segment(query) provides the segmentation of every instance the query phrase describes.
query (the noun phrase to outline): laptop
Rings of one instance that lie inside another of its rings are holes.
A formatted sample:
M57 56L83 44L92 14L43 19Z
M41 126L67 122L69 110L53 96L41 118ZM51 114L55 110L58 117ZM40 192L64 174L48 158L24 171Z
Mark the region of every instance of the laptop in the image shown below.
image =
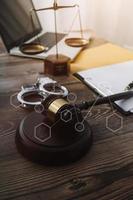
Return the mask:
M36 12L34 11L32 12L32 16L33 22L31 19L30 9L34 9L34 5L32 1L33 0L11 0L13 1L5 0L1 0L0 3L0 34L4 43L6 48L10 55L14 55L19 56L36 58L40 59L44 59L48 56L56 53L55 38L55 34L52 32L48 32L43 30ZM73 34L67 35L64 33L58 33L58 43L59 53L60 53L67 56L73 60L78 55L82 48L78 48L70 47L65 44L65 40L66 38L76 36L74 37L79 37L79 33L75 33ZM23 43L37 42L37 41L47 47L47 50L42 53L34 55L27 55L22 53L19 48ZM86 35L87 39L91 38L89 34Z

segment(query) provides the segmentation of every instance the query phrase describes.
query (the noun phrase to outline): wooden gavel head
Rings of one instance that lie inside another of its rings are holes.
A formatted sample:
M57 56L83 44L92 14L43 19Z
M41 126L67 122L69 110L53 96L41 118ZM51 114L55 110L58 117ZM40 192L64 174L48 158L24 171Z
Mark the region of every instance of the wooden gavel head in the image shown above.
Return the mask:
M82 121L83 119L80 109L74 105L69 104L69 102L63 98L61 97L50 96L43 102L44 108L44 114L46 114L49 120L54 123L58 121L62 121L67 122L76 123L77 119L78 121Z

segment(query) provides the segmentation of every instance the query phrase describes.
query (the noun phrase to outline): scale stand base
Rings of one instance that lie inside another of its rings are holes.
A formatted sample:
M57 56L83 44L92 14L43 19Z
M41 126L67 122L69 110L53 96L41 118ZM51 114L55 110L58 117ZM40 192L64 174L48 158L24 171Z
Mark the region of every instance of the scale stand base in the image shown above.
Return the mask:
M34 112L30 114L30 115L23 119L18 128L16 135L16 144L18 149L20 153L32 161L47 165L62 165L70 163L80 159L82 156L86 154L91 146L92 142L92 133L91 129L89 125L85 120L84 125L84 129L80 132L76 130L74 126L68 125L67 123L61 124L63 123L57 123L53 126L44 115Z
M64 55L58 54L58 56L56 55L51 55L46 58L44 62L44 73L46 74L55 75L53 76L68 75L70 72L70 58Z

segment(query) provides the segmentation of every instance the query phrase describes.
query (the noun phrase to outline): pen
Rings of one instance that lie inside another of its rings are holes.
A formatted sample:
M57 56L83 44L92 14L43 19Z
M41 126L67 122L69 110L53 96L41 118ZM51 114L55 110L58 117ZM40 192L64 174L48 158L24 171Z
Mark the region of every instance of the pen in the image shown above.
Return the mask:
M83 101L82 103L78 104L77 103L77 107L81 110L85 110L94 105L99 105L109 103L110 101L113 102L124 99L127 99L133 97L133 91L126 91L128 92L124 92L108 96L104 97L100 97L96 100L88 101Z

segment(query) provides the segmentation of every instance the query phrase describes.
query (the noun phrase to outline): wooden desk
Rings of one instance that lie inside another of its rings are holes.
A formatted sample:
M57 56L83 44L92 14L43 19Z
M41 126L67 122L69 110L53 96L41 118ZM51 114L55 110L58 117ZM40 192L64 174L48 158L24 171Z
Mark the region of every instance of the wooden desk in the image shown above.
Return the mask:
M90 124L94 133L94 143L89 153L79 161L71 165L62 167L47 167L36 164L29 161L24 158L17 152L14 139L17 126L22 119L29 112L27 112L20 108L14 108L10 103L10 97L18 91L23 84L28 83L34 83L40 72L43 72L43 62L41 61L8 56L7 54L0 55L0 200L12 199L19 200L70 200L74 199L87 200L133 200L133 116L122 116L117 110L118 118L114 116L110 119L110 125L112 129L120 129L115 134L107 128L107 121L109 116L112 115L112 110L110 105L98 106L92 109L88 118ZM97 96L80 82L72 76L67 77L55 78L68 87L69 90L77 94L79 102L83 99L91 99ZM95 40L91 46L100 45L104 41L99 40ZM122 127L120 128L120 119L122 120Z

